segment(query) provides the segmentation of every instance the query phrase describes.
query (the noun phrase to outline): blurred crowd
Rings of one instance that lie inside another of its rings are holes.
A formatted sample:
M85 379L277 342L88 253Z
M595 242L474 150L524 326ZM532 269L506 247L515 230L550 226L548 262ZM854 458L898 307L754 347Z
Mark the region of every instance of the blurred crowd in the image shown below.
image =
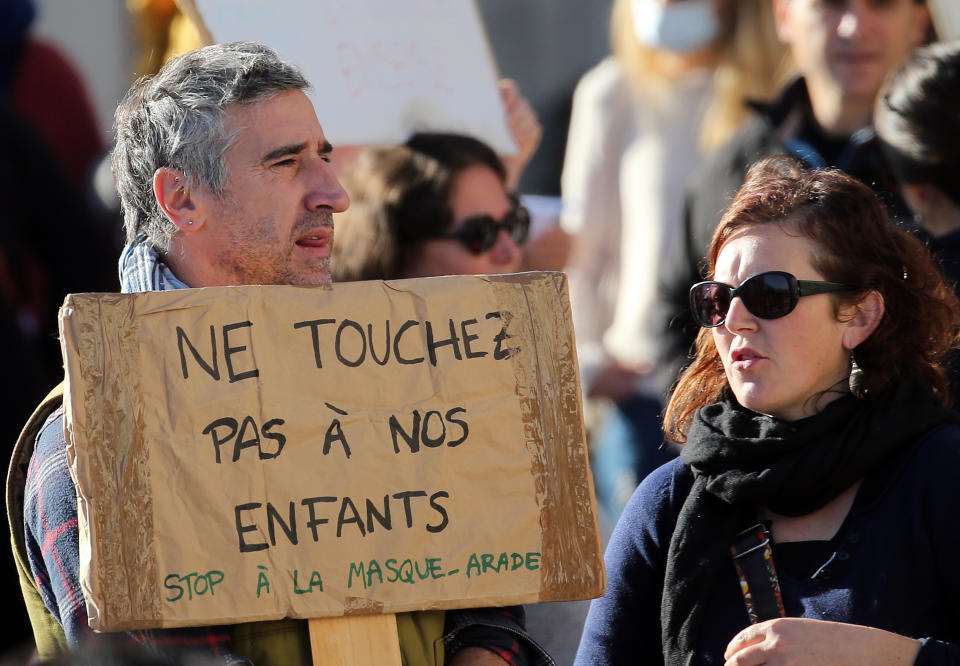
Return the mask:
M441 275L508 273L525 270L562 270L568 274L593 470L603 527L611 528L641 480L679 451L664 433L663 411L681 369L689 362L698 326L689 312L689 287L701 279L716 226L757 159L787 154L811 169L836 168L868 185L881 199L894 225L923 240L950 286L960 280L960 137L960 43L941 39L923 0L614 0L610 22L611 54L584 75L574 90L559 204L517 190L520 176L543 138L536 112L513 79L499 82L504 114L518 151L501 156L477 138L444 132L420 132L398 146L338 146L332 159L352 204L335 218L334 281L383 280ZM57 310L67 292L117 291L116 262L122 243L117 201L101 184L109 143L97 128L83 81L74 65L53 45L31 36L36 10L31 0L0 0L0 188L6 201L0 243L0 330L4 360L17 382L4 402L5 439L11 446L37 400L63 377L56 325ZM142 49L136 73L153 74L166 60L200 45L200 34L172 0L127 0ZM587 606L573 604L529 611L528 628L561 663L572 663ZM18 608L2 648L14 649L31 630ZM950 386L960 391L960 363L951 363Z

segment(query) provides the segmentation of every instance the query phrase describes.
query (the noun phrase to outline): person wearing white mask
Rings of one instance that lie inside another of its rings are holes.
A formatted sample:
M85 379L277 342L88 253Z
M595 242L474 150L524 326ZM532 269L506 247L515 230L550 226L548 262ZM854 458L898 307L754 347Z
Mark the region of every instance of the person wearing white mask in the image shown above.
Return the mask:
M639 43L654 48L662 48L675 53L687 53L700 50L713 44L719 35L721 27L716 5L712 0L690 0L679 2L662 2L658 0L631 0L632 23L635 35Z
M658 366L662 319L655 303L663 259L680 240L683 186L705 153L728 138L746 116L745 98L769 98L775 89L783 50L776 38L769 0L615 0L611 20L612 54L583 76L575 93L562 179L563 211L560 222L575 238L568 269L584 392L590 398L613 401L615 408L592 436L592 452L598 496L605 516L612 524L641 477L673 455L664 448L660 417L663 397L671 380Z

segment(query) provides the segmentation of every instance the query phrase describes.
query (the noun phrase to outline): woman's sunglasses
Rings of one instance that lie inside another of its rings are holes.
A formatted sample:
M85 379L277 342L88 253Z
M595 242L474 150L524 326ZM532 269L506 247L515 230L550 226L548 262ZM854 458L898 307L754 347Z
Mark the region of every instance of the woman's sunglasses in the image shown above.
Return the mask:
M785 316L794 310L801 297L824 293L847 291L854 289L848 285L834 282L798 280L790 273L779 271L769 271L752 276L735 288L722 282L706 281L692 285L689 293L691 310L695 321L702 327L713 328L724 324L733 299L739 296L749 312L762 319L775 319Z
M504 229L518 246L522 245L526 240L529 232L530 218L528 210L521 205L515 203L499 222L488 215L470 217L460 222L457 228L453 231L443 234L441 238L458 240L470 253L478 256L486 253L495 245L500 229Z

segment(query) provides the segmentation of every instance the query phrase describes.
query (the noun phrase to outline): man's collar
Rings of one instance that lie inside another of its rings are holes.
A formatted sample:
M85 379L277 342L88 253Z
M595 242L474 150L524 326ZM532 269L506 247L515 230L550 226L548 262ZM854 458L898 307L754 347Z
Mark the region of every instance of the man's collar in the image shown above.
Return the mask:
M134 293L146 291L171 290L189 288L186 284L179 280L162 260L160 255L146 236L141 235L132 242L127 244L122 251L118 265L122 293Z
M789 122L808 122L812 114L812 109L806 84L803 77L797 77L786 86L775 99L769 102L750 100L746 103L755 111L769 121L773 127L779 128Z

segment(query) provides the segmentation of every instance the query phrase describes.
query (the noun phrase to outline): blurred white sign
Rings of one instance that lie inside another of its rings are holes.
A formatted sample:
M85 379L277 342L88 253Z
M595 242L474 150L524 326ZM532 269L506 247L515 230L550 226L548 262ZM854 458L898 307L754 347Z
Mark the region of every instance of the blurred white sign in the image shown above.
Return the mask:
M326 134L336 144L400 143L417 130L452 131L478 136L503 155L515 152L497 89L497 75L480 17L472 0L270 0L192 0L214 42L250 40L275 48L282 58L299 66L313 87L309 93Z

